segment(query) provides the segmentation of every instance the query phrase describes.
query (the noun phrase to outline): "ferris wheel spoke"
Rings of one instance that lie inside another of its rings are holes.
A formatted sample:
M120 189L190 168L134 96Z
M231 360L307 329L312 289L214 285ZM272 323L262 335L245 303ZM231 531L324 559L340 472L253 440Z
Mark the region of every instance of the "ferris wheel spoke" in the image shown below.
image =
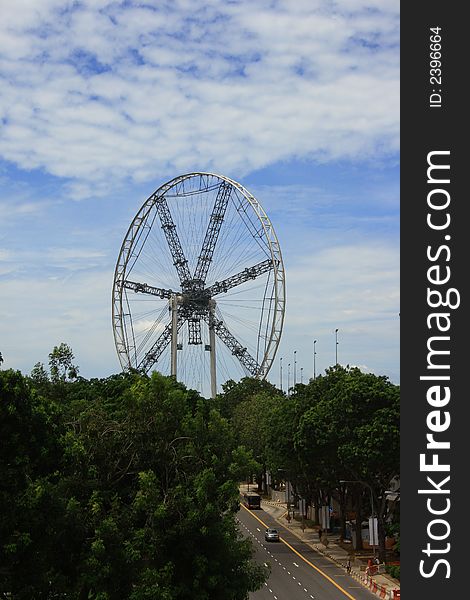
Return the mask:
M176 230L176 226L171 215L165 196L155 196L155 204L169 248L170 252L182 286L192 279L189 270L187 260L185 256Z
M240 272L235 275L229 277L220 282L217 282L204 291L212 297L223 292L225 292L250 280L254 280L261 275L269 271L273 268L273 261L268 259L250 267L249 267Z
M238 360L251 376L256 377L259 375L260 370L260 366L256 360L251 355L248 351L235 337L229 330L221 318L208 318L209 327L213 327L216 334Z
M174 291L166 289L154 287L149 285L145 283L140 283L127 280L122 281L122 288L128 289L137 293L141 293L149 295L156 296L162 299L170 299L174 292Z
M146 372L148 372L152 366L156 363L163 352L170 342L172 335L172 325L170 321L165 327L160 335L149 350L146 353L144 357L137 366L137 369ZM177 323L177 331L179 331L185 320L185 319L178 314Z
M224 181L220 185L203 242L201 252L199 256L194 275L194 280L205 282L207 275L213 256L219 234L231 194L231 185Z

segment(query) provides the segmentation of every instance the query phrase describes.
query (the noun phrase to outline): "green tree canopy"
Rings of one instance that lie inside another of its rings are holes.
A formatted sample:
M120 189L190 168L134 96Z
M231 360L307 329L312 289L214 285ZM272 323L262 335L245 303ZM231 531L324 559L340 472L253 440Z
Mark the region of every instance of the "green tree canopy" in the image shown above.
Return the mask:
M5 485L1 492L0 591L16 599L36 598L115 599L242 599L262 585L267 572L252 561L253 549L250 542L241 536L236 526L235 513L238 506L238 475L249 455L238 452L230 426L210 401L157 372L150 377L134 373L98 380L55 381L37 393L34 379L9 371L0 372L2 439L8 439L8 446L0 464ZM60 402L54 391L54 385L61 385Z
M58 346L55 346L51 353L49 355L49 363L51 380L54 382L70 380L76 379L78 375L79 369L73 362L75 357L71 348L66 343L62 343Z

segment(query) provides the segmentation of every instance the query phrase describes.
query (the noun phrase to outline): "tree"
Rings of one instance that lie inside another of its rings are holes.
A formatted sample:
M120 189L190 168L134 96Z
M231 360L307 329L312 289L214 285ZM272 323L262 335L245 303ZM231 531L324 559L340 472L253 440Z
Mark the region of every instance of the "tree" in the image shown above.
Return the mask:
M101 380L79 379L68 386L59 403L44 396L57 397L54 386L64 387L61 377L37 393L33 379L1 371L3 400L0 425L10 443L1 474L9 474L9 495L2 495L0 590L14 600L31 598L114 599L144 600L148 599L182 600L195 598L244 600L249 592L261 587L267 571L252 561L254 549L249 541L241 536L236 526L235 515L239 503L237 476L250 460L249 453L237 452L231 427L210 402L172 379L154 373L151 378L134 372Z
M235 408L242 402L248 400L259 394L265 394L274 397L282 397L283 393L267 380L262 380L251 377L244 377L238 383L230 379L222 385L223 393L218 395L217 402L220 412L224 417L230 419L233 415Z
M54 507L47 500L48 479L53 477L61 462L60 439L62 430L58 416L58 407L52 402L39 396L24 377L17 370L0 371L0 436L2 443L0 460L0 592L11 592L14 598L32 598L42 586L41 582L47 574L41 550L46 540L52 541L47 532L49 514L54 514Z
M65 343L61 343L59 346L55 346L53 350L49 355L49 364L51 380L54 382L72 380L78 377L79 367L73 364L74 356L72 349Z
M45 368L43 363L37 362L32 369L30 377L36 385L46 385L49 381L49 376Z
M269 420L271 413L281 400L279 395L272 396L269 392L263 391L255 394L249 398L241 401L236 405L233 411L231 422L234 428L239 443L250 450L258 464L257 478L260 491L263 485L268 456L269 436ZM254 471L248 474L251 476Z
M357 521L361 521L360 500L369 501L369 488L372 492L373 507L377 512L379 528L379 551L383 559L385 550L385 521L387 513L386 491L392 478L399 474L399 388L391 383L386 377L363 373L358 369L337 366L328 370L326 376L317 379L311 384L318 399L303 415L296 436L296 446L311 469L315 473L315 465L329 469L330 479L327 485L344 495L344 489L339 480L351 480L365 483L348 487L354 490L357 501L356 505Z

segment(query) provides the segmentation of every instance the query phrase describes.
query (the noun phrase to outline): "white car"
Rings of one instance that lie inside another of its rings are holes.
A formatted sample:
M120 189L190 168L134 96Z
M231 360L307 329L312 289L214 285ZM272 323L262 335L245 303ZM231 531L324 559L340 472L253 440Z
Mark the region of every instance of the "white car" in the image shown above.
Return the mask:
M265 540L268 541L279 541L279 534L277 530L277 529L272 528L268 528L265 532Z

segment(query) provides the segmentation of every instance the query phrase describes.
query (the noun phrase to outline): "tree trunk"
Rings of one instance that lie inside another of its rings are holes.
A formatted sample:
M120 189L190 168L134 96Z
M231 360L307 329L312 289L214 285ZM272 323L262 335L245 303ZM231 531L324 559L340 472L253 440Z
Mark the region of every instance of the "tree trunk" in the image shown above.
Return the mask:
M340 519L340 534L341 540L344 540L346 536L346 512L347 514L345 494L341 488L339 491Z
M317 491L315 495L314 514L314 520L315 524L319 524L319 495Z
M356 539L355 550L363 550L362 535L362 494L360 490L355 493L355 501L356 523Z

